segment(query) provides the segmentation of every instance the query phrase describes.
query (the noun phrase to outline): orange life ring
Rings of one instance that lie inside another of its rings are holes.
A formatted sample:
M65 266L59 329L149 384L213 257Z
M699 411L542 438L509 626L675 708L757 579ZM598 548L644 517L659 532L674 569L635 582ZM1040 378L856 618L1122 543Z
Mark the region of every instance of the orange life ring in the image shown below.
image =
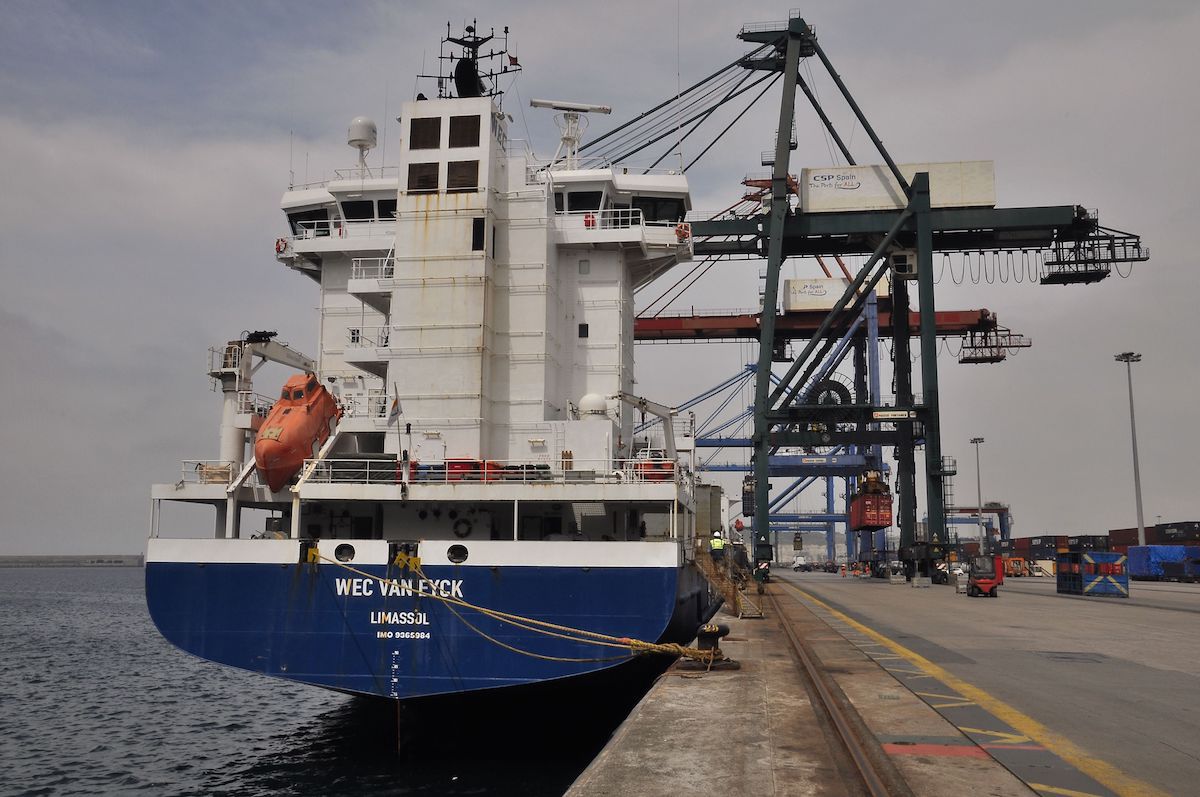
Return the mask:
M690 223L682 222L675 226L675 233L679 242L684 242L691 238L691 228Z
M276 254L283 254L287 247L287 243L286 239L282 238L277 238L275 245L275 250Z
M592 213L586 213L584 216L584 222L585 228L594 228L596 225L596 216Z

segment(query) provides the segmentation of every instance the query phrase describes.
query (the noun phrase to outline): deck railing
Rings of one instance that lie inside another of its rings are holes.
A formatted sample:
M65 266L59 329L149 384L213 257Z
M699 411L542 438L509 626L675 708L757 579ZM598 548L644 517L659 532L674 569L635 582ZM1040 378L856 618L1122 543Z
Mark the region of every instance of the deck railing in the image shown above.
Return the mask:
M492 485L546 483L659 483L680 481L681 474L676 462L663 458L642 458L611 460L577 460L564 456L557 462L527 462L461 459L449 459L438 462L410 462L407 482L414 484L487 484ZM313 466L312 474L306 480L310 483L395 485L404 481L402 463L393 459L326 459L318 462L308 461L305 467Z
M275 401L272 397L250 391L239 391L237 395L238 404L237 409L238 414L253 414L264 418L268 414Z
M389 279L394 276L395 266L395 257L384 257L382 258L353 258L352 263L351 279Z
M217 484L228 485L236 474L234 472L234 463L228 461L212 460L183 460L182 465L182 473L181 482L195 484Z
M394 236L396 231L396 223L394 219L345 220L335 218L334 220L315 220L295 222L297 231L291 240L308 240L320 238L356 238Z

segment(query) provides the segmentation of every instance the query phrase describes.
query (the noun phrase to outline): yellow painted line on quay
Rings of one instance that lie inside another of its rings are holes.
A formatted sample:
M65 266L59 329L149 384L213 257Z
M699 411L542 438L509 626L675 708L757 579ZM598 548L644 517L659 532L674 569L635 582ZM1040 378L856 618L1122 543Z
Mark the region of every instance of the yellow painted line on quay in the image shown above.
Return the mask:
M1054 795L1064 797L1098 797L1091 793L1039 784L1027 784L1030 788L1043 794Z
M1130 776L1103 760L1096 758L1067 738L981 689L957 677L931 661L852 618L800 588L784 582L786 586L860 632L876 640L919 668L975 703L1031 740L1039 743L1065 761L1122 797L1170 797L1150 784ZM1050 794L1066 795L1079 794L1033 784L1029 784L1031 788Z

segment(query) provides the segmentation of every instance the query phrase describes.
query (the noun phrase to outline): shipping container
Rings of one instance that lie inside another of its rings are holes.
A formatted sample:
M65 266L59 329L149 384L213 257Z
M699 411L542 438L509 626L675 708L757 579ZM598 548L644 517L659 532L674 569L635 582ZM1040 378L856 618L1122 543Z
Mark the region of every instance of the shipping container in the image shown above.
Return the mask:
M1147 544L1172 544L1184 542L1200 542L1200 522L1177 522L1159 524L1147 528Z
M1015 538L1012 540L1013 544L1013 549L1016 551L1026 551L1030 550L1031 544L1031 538Z
M844 278L805 278L805 279L785 279L782 299L784 312L829 311L843 295L850 281ZM876 285L876 296L883 297L888 295L887 281L882 281Z
M854 497L850 503L850 528L856 530L875 530L889 527L892 523L892 496L888 494L861 494Z
M1126 546L1138 544L1138 532L1136 528L1127 528L1123 529L1118 529L1110 530L1109 535L1110 545L1124 545Z
M1159 580L1169 577L1167 572L1172 572L1175 568L1164 568L1164 564L1180 564L1190 558L1200 558L1200 546L1165 545L1149 545L1145 546L1131 546L1128 550L1130 577L1145 580Z
M903 210L908 204L908 198L886 165L859 165L824 168L806 168L801 171L801 207L806 212L872 211ZM994 165L992 161L966 161L962 162L901 164L898 168L908 181L918 172L928 172L932 207L994 207L996 203Z
M1105 551L1109 549L1109 538L1105 535L1079 535L1070 537L1069 536L1067 546L1070 551L1082 550L1096 550Z

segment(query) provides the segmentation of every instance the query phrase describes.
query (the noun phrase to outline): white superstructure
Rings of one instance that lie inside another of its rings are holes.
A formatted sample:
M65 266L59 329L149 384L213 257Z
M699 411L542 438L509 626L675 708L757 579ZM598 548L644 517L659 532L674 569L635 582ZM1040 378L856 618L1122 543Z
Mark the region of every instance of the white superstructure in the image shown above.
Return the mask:
M366 168L320 186L287 191L282 202L295 232L280 260L321 280L320 374L337 378L341 401L355 408L344 432L382 432L383 406L398 396L404 423L413 425L413 459L469 458L488 460L557 459L566 448L579 459L631 456L633 417L610 397L608 443L581 426L595 427L597 416L581 420L572 410L584 396L632 392L634 287L691 254L691 239L676 228L689 205L686 178L678 174L631 175L618 168L559 170L544 168L508 140L506 120L489 97L406 102L400 120L403 133L397 177L376 177ZM399 454L399 437L383 435L378 450Z
M488 515L493 539L497 523L513 526L510 539L527 539L516 502L535 497L566 521L560 526L593 539L630 538L651 512L659 513L658 534L684 537L676 515L686 515L689 539L696 500L690 418L676 418L653 437L633 434L638 415L633 376L634 289L692 255L691 229L683 220L690 204L686 176L668 171L653 173L571 159L539 163L522 143L509 140L506 119L491 96L411 101L403 105L398 166L369 167L366 154L375 144L375 123L360 116L351 124L348 140L359 151L358 167L337 171L334 180L289 187L281 201L290 233L276 242L276 259L319 283L319 344L315 371L344 410L333 437L308 463L293 486L274 494L253 474L253 423L225 426L220 461L188 461L180 483L155 487L155 531L160 498L217 504L219 536L239 537L239 506L278 510L285 516L275 528L292 536L424 537L462 531L452 515L434 524L424 512L440 500L467 501ZM588 511L606 521L585 535ZM337 523L342 501L349 525Z

